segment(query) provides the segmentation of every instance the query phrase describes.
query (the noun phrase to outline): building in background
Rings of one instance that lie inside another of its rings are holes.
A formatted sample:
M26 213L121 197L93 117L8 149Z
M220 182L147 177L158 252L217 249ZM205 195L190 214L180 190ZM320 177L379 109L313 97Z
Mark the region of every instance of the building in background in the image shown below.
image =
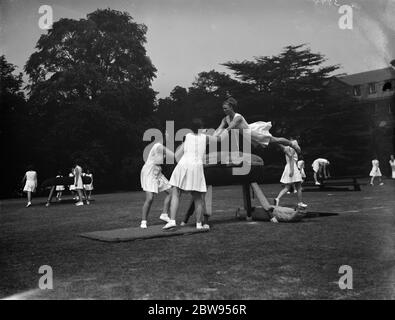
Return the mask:
M388 161L390 154L394 154L395 145L395 69L391 67L349 75L337 76L338 84L344 84L344 87L349 95L352 95L358 105L362 108L369 111L369 127L365 129L369 130L371 138L372 157L376 155L379 159L386 174L389 174Z

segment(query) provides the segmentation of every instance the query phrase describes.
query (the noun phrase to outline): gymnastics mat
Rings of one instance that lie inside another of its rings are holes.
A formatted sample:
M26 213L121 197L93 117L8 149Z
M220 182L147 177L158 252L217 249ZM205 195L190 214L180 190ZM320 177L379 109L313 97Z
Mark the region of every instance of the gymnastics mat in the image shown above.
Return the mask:
M115 229L111 230L89 232L80 234L80 236L89 239L107 242L121 242L139 240L150 239L155 238L177 236L205 232L210 231L206 229L198 229L194 226L178 226L174 228L167 230L162 229L163 225L148 226L147 230L139 227Z

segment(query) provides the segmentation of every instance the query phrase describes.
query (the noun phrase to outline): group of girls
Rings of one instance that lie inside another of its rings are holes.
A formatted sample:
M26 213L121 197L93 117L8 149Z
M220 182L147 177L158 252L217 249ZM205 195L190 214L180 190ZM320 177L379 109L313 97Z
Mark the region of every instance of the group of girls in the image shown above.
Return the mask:
M69 189L72 194L77 206L83 205L83 201L84 199L88 205L91 198L93 187L93 175L88 168L86 172L83 172L80 165L76 164L71 170L69 177L73 178L73 184L69 185ZM37 189L38 184L37 173L31 164L27 169L27 170L22 180L22 184L24 184L23 190L27 195L27 202L26 207L30 207L32 204L32 195ZM65 189L64 185L57 185L55 189L57 193L56 196L57 201L61 201L63 192ZM83 184L83 177L85 176L90 177L90 184ZM50 201L52 197L52 190L47 202L45 206L50 206ZM58 172L57 178L63 178L61 172Z
M260 121L250 124L239 114L234 111L237 101L233 98L229 98L222 105L225 117L213 135L203 134L203 122L199 119L193 119L191 128L192 132L186 135L183 143L174 154L160 143L154 144L141 171L141 185L146 194L146 198L142 210L141 228L147 228L147 219L155 194L163 191L167 193L164 201L163 210L159 218L167 223L162 229L168 229L176 227L176 218L179 205L180 195L182 191L191 193L193 199L196 216L196 229L209 229L208 216L205 211L204 197L207 190L203 166L207 145L212 141L219 141L225 137L230 130L242 130L254 145L265 147L270 143L280 145L286 154L287 164L282 181L287 185L294 184L298 186L298 195L301 199L300 183L301 177L294 165L297 161L296 154L302 152L296 140L290 140L279 137L275 137L270 134L271 123ZM178 162L172 174L169 182L161 171L161 165L165 156L174 158ZM300 199L299 205L306 206Z

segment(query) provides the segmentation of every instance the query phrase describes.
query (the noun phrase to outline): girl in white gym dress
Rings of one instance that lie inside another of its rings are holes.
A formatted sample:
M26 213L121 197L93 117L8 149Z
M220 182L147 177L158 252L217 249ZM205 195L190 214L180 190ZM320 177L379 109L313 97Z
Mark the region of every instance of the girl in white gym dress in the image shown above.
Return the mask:
M192 129L193 133L186 134L184 142L178 149L175 154L176 159L180 159L171 176L170 183L173 187L172 197L170 211L171 213L170 220L164 227L165 230L176 226L176 216L179 204L180 191L184 191L191 192L195 206L196 218L196 227L200 229L204 228L209 229L208 224L202 225L202 215L204 212L204 196L207 190L203 165L205 154L207 144L212 140L219 141L223 136L213 137L200 133L203 127L203 122L199 119L193 119L192 124Z
M269 130L270 130L272 126L271 122L260 121L248 124L244 117L240 114L235 112L234 109L237 105L237 101L233 98L228 98L223 104L223 110L226 116L222 121L220 125L217 129L214 135L219 135L225 131L229 131L233 129L237 129L245 131L247 139L250 135L251 143L260 145L263 147L267 147L269 143L280 144L278 145L288 146L294 149L298 153L302 152L296 140L292 141L282 137L273 137Z
M147 218L153 202L155 195L161 192L166 192L167 194L164 200L162 213L159 218L167 223L170 220L168 215L171 198L171 191L170 193L171 186L166 178L162 173L161 166L164 162L164 156L170 157L174 157L174 154L160 143L155 143L152 147L149 153L140 175L141 186L147 195L142 210L142 218L140 227L144 229L147 228Z
M275 200L275 205L278 206L281 198L284 195L290 190L291 186L294 186L296 191L297 191L298 205L301 208L305 208L308 206L302 202L302 191L301 184L303 180L302 175L297 165L298 157L295 151L291 147L287 147L281 146L282 149L285 154L286 164L280 182L284 184L284 188L280 192Z
M27 203L26 207L32 206L31 205L31 199L32 193L36 191L37 185L37 172L33 170L33 166L29 166L22 180L22 184L24 181L25 183L23 190L23 191L27 193Z
M370 174L371 179L370 181L370 185L372 186L374 185L374 181L376 177L379 179L379 184L382 185L384 184L382 180L382 176L379 165L379 160L377 159L373 159L372 162L372 168Z

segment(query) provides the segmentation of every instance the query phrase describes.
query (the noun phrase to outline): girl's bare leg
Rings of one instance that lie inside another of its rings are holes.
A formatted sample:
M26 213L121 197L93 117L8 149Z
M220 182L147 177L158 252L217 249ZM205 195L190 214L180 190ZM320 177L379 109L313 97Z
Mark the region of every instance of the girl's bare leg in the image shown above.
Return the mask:
M303 203L302 193L302 189L301 184L302 183L298 182L296 184L295 182L295 187L297 191L297 195L298 203Z
M83 202L83 198L84 200L83 195L83 190L81 189L77 189L77 192L79 199L78 201L81 202Z
M280 192L276 198L276 205L279 205L279 201L283 195L284 195L289 191L290 187L290 185L286 184L288 185L285 185L283 189Z
M271 136L270 139L269 143L279 144L291 147L292 148L298 153L301 153L301 150L297 143L282 137L275 137Z
M177 187L174 187L172 191L171 201L170 208L170 219L175 221L179 204L180 191L179 190Z
M142 220L145 221L146 221L152 204L153 203L154 195L152 192L146 192L146 199L143 205L142 210Z
M27 198L29 204L31 201L31 191L27 191Z
M192 196L194 201L195 206L196 218L196 223L201 225L202 220L201 220L203 212L203 204L202 193L198 192L192 192Z
M161 213L166 213L168 214L170 210L171 197L172 193L171 195L171 189L169 190L164 191L166 192L166 196L164 200L163 207L163 212Z
M190 204L186 213L185 214L183 221L184 225L185 224L189 221L189 219L193 214L195 211L195 207L194 200L195 199L191 198Z

